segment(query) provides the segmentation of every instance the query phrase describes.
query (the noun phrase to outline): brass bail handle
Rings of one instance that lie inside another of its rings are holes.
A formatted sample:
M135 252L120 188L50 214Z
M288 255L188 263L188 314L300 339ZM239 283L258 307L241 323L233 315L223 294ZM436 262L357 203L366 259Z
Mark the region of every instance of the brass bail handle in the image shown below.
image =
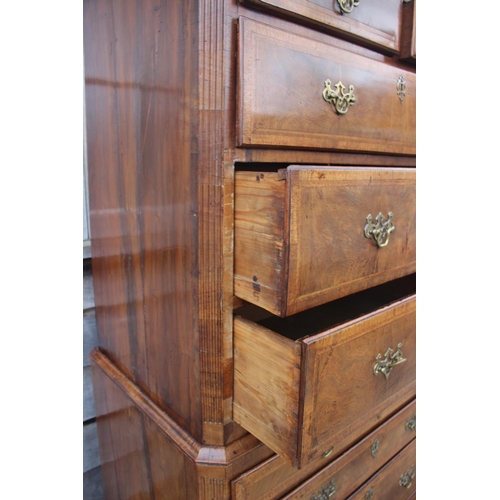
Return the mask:
M341 13L344 14L344 13L348 14L352 12L353 8L358 6L360 2L360 0L337 0Z
M327 500L336 494L336 490L335 481L334 479L331 479L330 483L324 487L316 494L312 495L310 500Z
M387 222L382 213L381 212L375 217L376 223L375 225L373 222L371 214L366 217L366 223L364 229L364 234L366 238L371 238L376 241L378 248L382 248L388 245L389 241L390 235L395 229L393 221L393 213L389 211Z
M331 103L339 115L343 115L347 113L349 109L349 107L355 104L356 100L354 93L354 86L349 84L349 92L346 92L346 88L341 81L340 81L334 85L334 90L331 86L331 80L327 79L324 83L325 87L322 94L325 101Z
M395 352L392 348L388 348L384 355L384 359L380 353L376 357L376 363L373 370L374 375L377 376L381 374L383 375L387 381L391 372L394 367L407 361L407 359L403 358L402 349L402 345L403 344L399 343Z
M400 477L399 484L402 487L409 489L415 476L415 465L412 465L412 467L404 472Z

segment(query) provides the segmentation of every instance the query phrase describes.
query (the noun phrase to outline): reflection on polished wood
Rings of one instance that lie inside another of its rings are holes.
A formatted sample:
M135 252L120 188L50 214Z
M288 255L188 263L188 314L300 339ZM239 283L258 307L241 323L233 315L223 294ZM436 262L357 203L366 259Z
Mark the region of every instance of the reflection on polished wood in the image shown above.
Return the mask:
M239 87L241 91L239 111L239 145L249 147L273 147L355 151L415 155L415 127L416 85L415 74L401 68L390 66L343 49L334 50L326 44L263 24L242 18L240 32L240 48ZM335 83L340 80L355 89L356 103L346 114L339 115L323 98L324 81L328 79ZM402 104L397 93L397 81L402 74L406 81L406 98Z
M262 471L252 498L278 498L294 490L315 493L330 481L326 468L371 432L384 433L382 425L414 398L412 342L415 333L411 321L401 319L402 340L391 331L345 324L363 315L340 319L337 298L385 282L392 291L383 294L376 310L391 308L400 285L393 280L414 272L415 66L398 58L400 6L389 0L374 0L381 14L369 19L357 6L349 20L324 0L186 0L180 3L167 0L83 0L90 207L96 311L99 349L92 353L92 367L104 487L107 500L155 499L227 500L244 492L245 478ZM312 311L321 330L298 342L269 324L281 319L262 308L266 287L273 293L271 310L284 316L327 302L327 312ZM396 228L386 249L362 236L367 214L393 211ZM287 388L275 430L265 413L253 412L251 429L241 414L255 404L255 396ZM342 117L321 97L326 79L355 87L356 104ZM374 356L401 341L407 362L387 380L373 376ZM256 335L233 331L234 308L253 312ZM306 176L334 171L333 165L354 177L330 183L328 189ZM254 368L273 352L283 368L279 386L264 375L273 365ZM303 467L299 472L267 446L281 439L275 433L281 423L289 442L273 447L289 461ZM251 257L261 267L241 280L241 261ZM365 383L364 408L354 395L358 377ZM395 82L404 74L407 95L401 104ZM398 431L392 445L394 454L409 441ZM242 217L241 203L265 207ZM241 291L245 287L261 301L255 307ZM251 172L251 190L241 190L241 179ZM329 395L335 393L347 404L339 410ZM269 253L257 246L264 240L274 246ZM287 287L271 289L286 274ZM356 309L367 302L352 294ZM259 382L249 398L241 393ZM352 493L358 484L354 479L345 488ZM400 180L380 184L380 176ZM313 213L322 215L315 221L305 219ZM247 238L237 234L243 224ZM351 331L356 338L343 343ZM378 294L378 287L363 292Z
M378 50L393 52L399 51L399 39L401 35L400 27L402 11L402 0L361 0L356 8L352 9L349 14L344 15L339 6L339 0L241 0L245 3L268 9L290 17L297 21L317 26L321 29L331 31L337 35Z

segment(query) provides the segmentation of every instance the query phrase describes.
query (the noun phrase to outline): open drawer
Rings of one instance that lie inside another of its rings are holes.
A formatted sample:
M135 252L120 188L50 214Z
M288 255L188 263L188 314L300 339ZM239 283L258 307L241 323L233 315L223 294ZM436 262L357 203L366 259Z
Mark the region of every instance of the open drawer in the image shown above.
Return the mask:
M301 468L346 440L366 434L415 396L415 318L416 298L415 294L403 297L411 287L412 276L386 284L286 319L272 317L257 322L238 316L234 318L234 420L292 465ZM326 323L338 325L324 329Z
M277 172L237 171L235 175L235 265L234 294L281 317L287 316L412 273L416 271L416 171L410 168L385 168L292 166Z

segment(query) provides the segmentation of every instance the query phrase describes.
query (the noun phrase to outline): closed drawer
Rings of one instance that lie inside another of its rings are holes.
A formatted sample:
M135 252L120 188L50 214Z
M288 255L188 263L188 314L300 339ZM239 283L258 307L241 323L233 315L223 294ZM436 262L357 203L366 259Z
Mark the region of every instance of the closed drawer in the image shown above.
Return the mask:
M416 97L415 73L328 44L243 18L240 22L240 41L238 142L241 147L271 147L372 152L415 155L416 151L415 109ZM332 92L336 92L339 97L334 106ZM331 97L325 101L325 91Z
M333 485L335 489L335 500L344 499L378 470L402 448L416 436L415 418L417 402L413 401L370 434L342 454L343 449L340 443L327 458L321 457L299 471L276 455L232 481L232 499L237 500L273 500L278 498L289 499L310 499L315 493L319 498L319 493ZM328 460L332 462L324 466ZM330 460L337 455L336 460ZM290 490L300 484L296 489Z
M402 30L401 43L400 58L416 61L416 0L410 0L403 3L403 11Z
M414 498L416 491L416 441L414 440L385 466L372 478L347 500L408 500Z
M396 53L399 49L399 43L402 7L402 0L349 0L243 0L244 4L275 10L298 19L307 20L336 33L372 47Z
M394 292L388 284L338 301L291 318L281 319L274 317L256 323L237 315L234 320L234 420L292 465L300 468L315 460L333 447L355 439L371 430L415 396L415 294L384 307L371 309ZM325 318L345 320L338 326L311 335ZM369 312L359 316L362 310Z
M283 317L412 273L416 270L416 225L415 210L416 202L415 169L350 168L291 166L277 173L240 171L235 173L235 265L234 292L236 296ZM386 239L380 241L381 246L371 237L366 237L366 228L373 227L380 212L387 223L391 212L393 229ZM371 215L372 227L367 223L367 218Z

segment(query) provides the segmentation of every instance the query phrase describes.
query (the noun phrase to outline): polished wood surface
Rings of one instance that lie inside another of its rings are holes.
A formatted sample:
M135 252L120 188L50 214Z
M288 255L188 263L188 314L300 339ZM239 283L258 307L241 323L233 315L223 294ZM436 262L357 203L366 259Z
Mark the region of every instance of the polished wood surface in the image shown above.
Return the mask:
M195 465L193 459L176 446L172 441L153 421L150 416L144 414L137 406L94 361L92 365L92 375L94 383L104 495L106 499L149 499L198 498Z
M344 498L350 494L399 451L406 444L415 437L415 432L406 428L407 422L414 417L416 410L415 401L409 404L357 444L342 454L343 449L336 446L329 458L321 457L302 469L297 470L278 456L273 457L232 481L233 499L238 500L262 500L310 498L334 477L337 487L336 498ZM380 442L376 456L372 457L372 446L376 439Z
M416 225L415 208L416 186L414 169L384 169L292 166L281 172L261 172L243 171L235 173L235 295L280 316L286 316L414 272L416 259ZM394 230L386 247L378 248L376 243L363 235L367 217L370 213L374 220L378 212L384 213L386 220L390 211L394 214Z
M268 8L283 15L290 15L293 19L305 22L311 22L315 25L328 30L335 34L384 51L395 52L399 51L399 43L402 2L398 0L362 0L348 15L342 12L337 1L329 0L242 0L244 4L253 5L260 8Z
M416 486L416 440L413 440L379 472L355 493L347 499L350 500L366 500L366 496L368 489L372 490L371 500L408 500L415 495ZM401 477L409 469L413 469L415 476L411 481L411 485L407 488L399 484Z
M268 482L256 481L262 498L268 498L265 487L279 498L325 467L323 445L335 443L335 451L329 457L330 463L414 398L414 385L399 391L393 374L384 392L389 397L376 414L364 413L353 403L355 420L345 429L333 428L313 409L335 385L333 379L343 376L328 372L314 397L306 386L329 356L321 347L337 348L326 338L343 335L336 315L317 313L324 323L322 331L299 341L279 333L267 334L259 347L247 336L248 370L252 370L250 355L258 354L262 368L258 392L267 393L270 407L254 416L256 430L278 407L285 411L268 430L268 438L289 452L289 461L298 460L303 469L284 469L282 458L240 424L243 405L232 405L235 392L256 382L233 368L233 307L251 306L233 297L239 286L234 276L234 254L243 255L234 233L235 175L254 170L265 175L251 193L273 216L258 216L255 224L275 238L277 229L294 211L299 218L306 206L300 202L292 211L290 182L277 171L291 165L337 165L392 170L415 166L414 105L414 66L391 55L373 37L370 21L359 21L363 33L343 31L342 40L323 21L298 14L291 23L286 9L274 10L232 0L142 1L84 0L84 29L91 233L99 351L94 351L92 368L106 500L178 498L228 500L234 495L230 482L272 462L275 473L266 473ZM336 67L344 84L355 84L358 102L340 119L322 97L324 82ZM301 302L300 288L324 277L308 269L304 252L299 254L295 272L307 277L285 292ZM289 255L274 245L274 255L256 252L274 263L273 271L289 275ZM393 75L407 78L407 100L395 104ZM368 356L370 332L364 332L347 344L356 345L356 356ZM312 298L288 309L287 298L276 308L286 314L321 303ZM257 274L250 274L250 293L262 296L265 287ZM331 14L321 1L305 2L285 2ZM341 397L351 397L358 378L351 376ZM291 233L283 228L283 248L289 253ZM279 178L269 191L264 185L273 171ZM399 273L383 275L389 281L413 270L410 266ZM246 64L256 78L241 77ZM312 90L314 77L320 76L318 92ZM302 224L296 233L305 237L308 228ZM343 80L361 74L361 83ZM338 413L350 419L347 407ZM298 417L309 420L304 429ZM320 300L336 300L335 293ZM384 307L394 301L384 296ZM246 139L249 117L253 121ZM341 293L353 294L356 286ZM271 336L282 340L266 343Z
M401 43L400 58L410 60L414 62L416 61L416 0L411 0L403 4L402 32Z
M230 482L245 471L273 455L272 451L266 447L253 436L248 434L226 446L207 446L197 441L155 404L100 351L94 350L92 354L92 375L96 389L96 406L105 495L111 499L161 499L170 500L174 498L199 499L213 498L218 500L230 499Z
M366 57L274 27L242 18L239 30L239 90L239 145L249 147L277 147L374 152L415 155L415 123L416 87L415 74L400 68L387 65ZM326 79L331 80L332 87L340 80L347 90L353 84L356 103L343 115L337 114L332 105L322 98ZM397 83L400 76L406 80L406 96L401 103L397 93Z
M364 434L415 395L415 296L345 323L337 327L302 339L288 338L241 317L236 317L234 323L234 360L235 366L234 419L288 462L299 468L311 462L342 440ZM377 355L383 356L389 348L396 349L401 342L406 361L394 368L394 373L386 380L383 375L375 376L373 371ZM300 331L293 335L300 336Z
M84 23L88 154L93 265L99 344L113 362L158 404L196 437L201 438L201 402L199 390L199 359L194 346L198 346L197 281L197 188L192 179L197 177L196 163L192 161L191 138L197 129L197 81L186 77L189 68L195 69L196 54L188 40L196 20L196 2L140 1L129 0L119 3L100 0L84 2ZM168 58L169 64L157 64Z
M232 251L232 163L228 162L226 143L235 139L227 124L230 94L225 91L231 72L229 52L236 42L231 19L237 6L224 0L173 2L86 0L84 4L84 26L88 152L93 263L99 345L114 363L174 419L199 440L221 445L245 434L232 420Z
M391 419L350 449L339 458L284 497L283 500L308 500L330 484L333 479L335 486L335 500L344 500L357 488L395 455L407 444L415 438L415 432L406 428L407 422L415 416L416 406L413 402Z

